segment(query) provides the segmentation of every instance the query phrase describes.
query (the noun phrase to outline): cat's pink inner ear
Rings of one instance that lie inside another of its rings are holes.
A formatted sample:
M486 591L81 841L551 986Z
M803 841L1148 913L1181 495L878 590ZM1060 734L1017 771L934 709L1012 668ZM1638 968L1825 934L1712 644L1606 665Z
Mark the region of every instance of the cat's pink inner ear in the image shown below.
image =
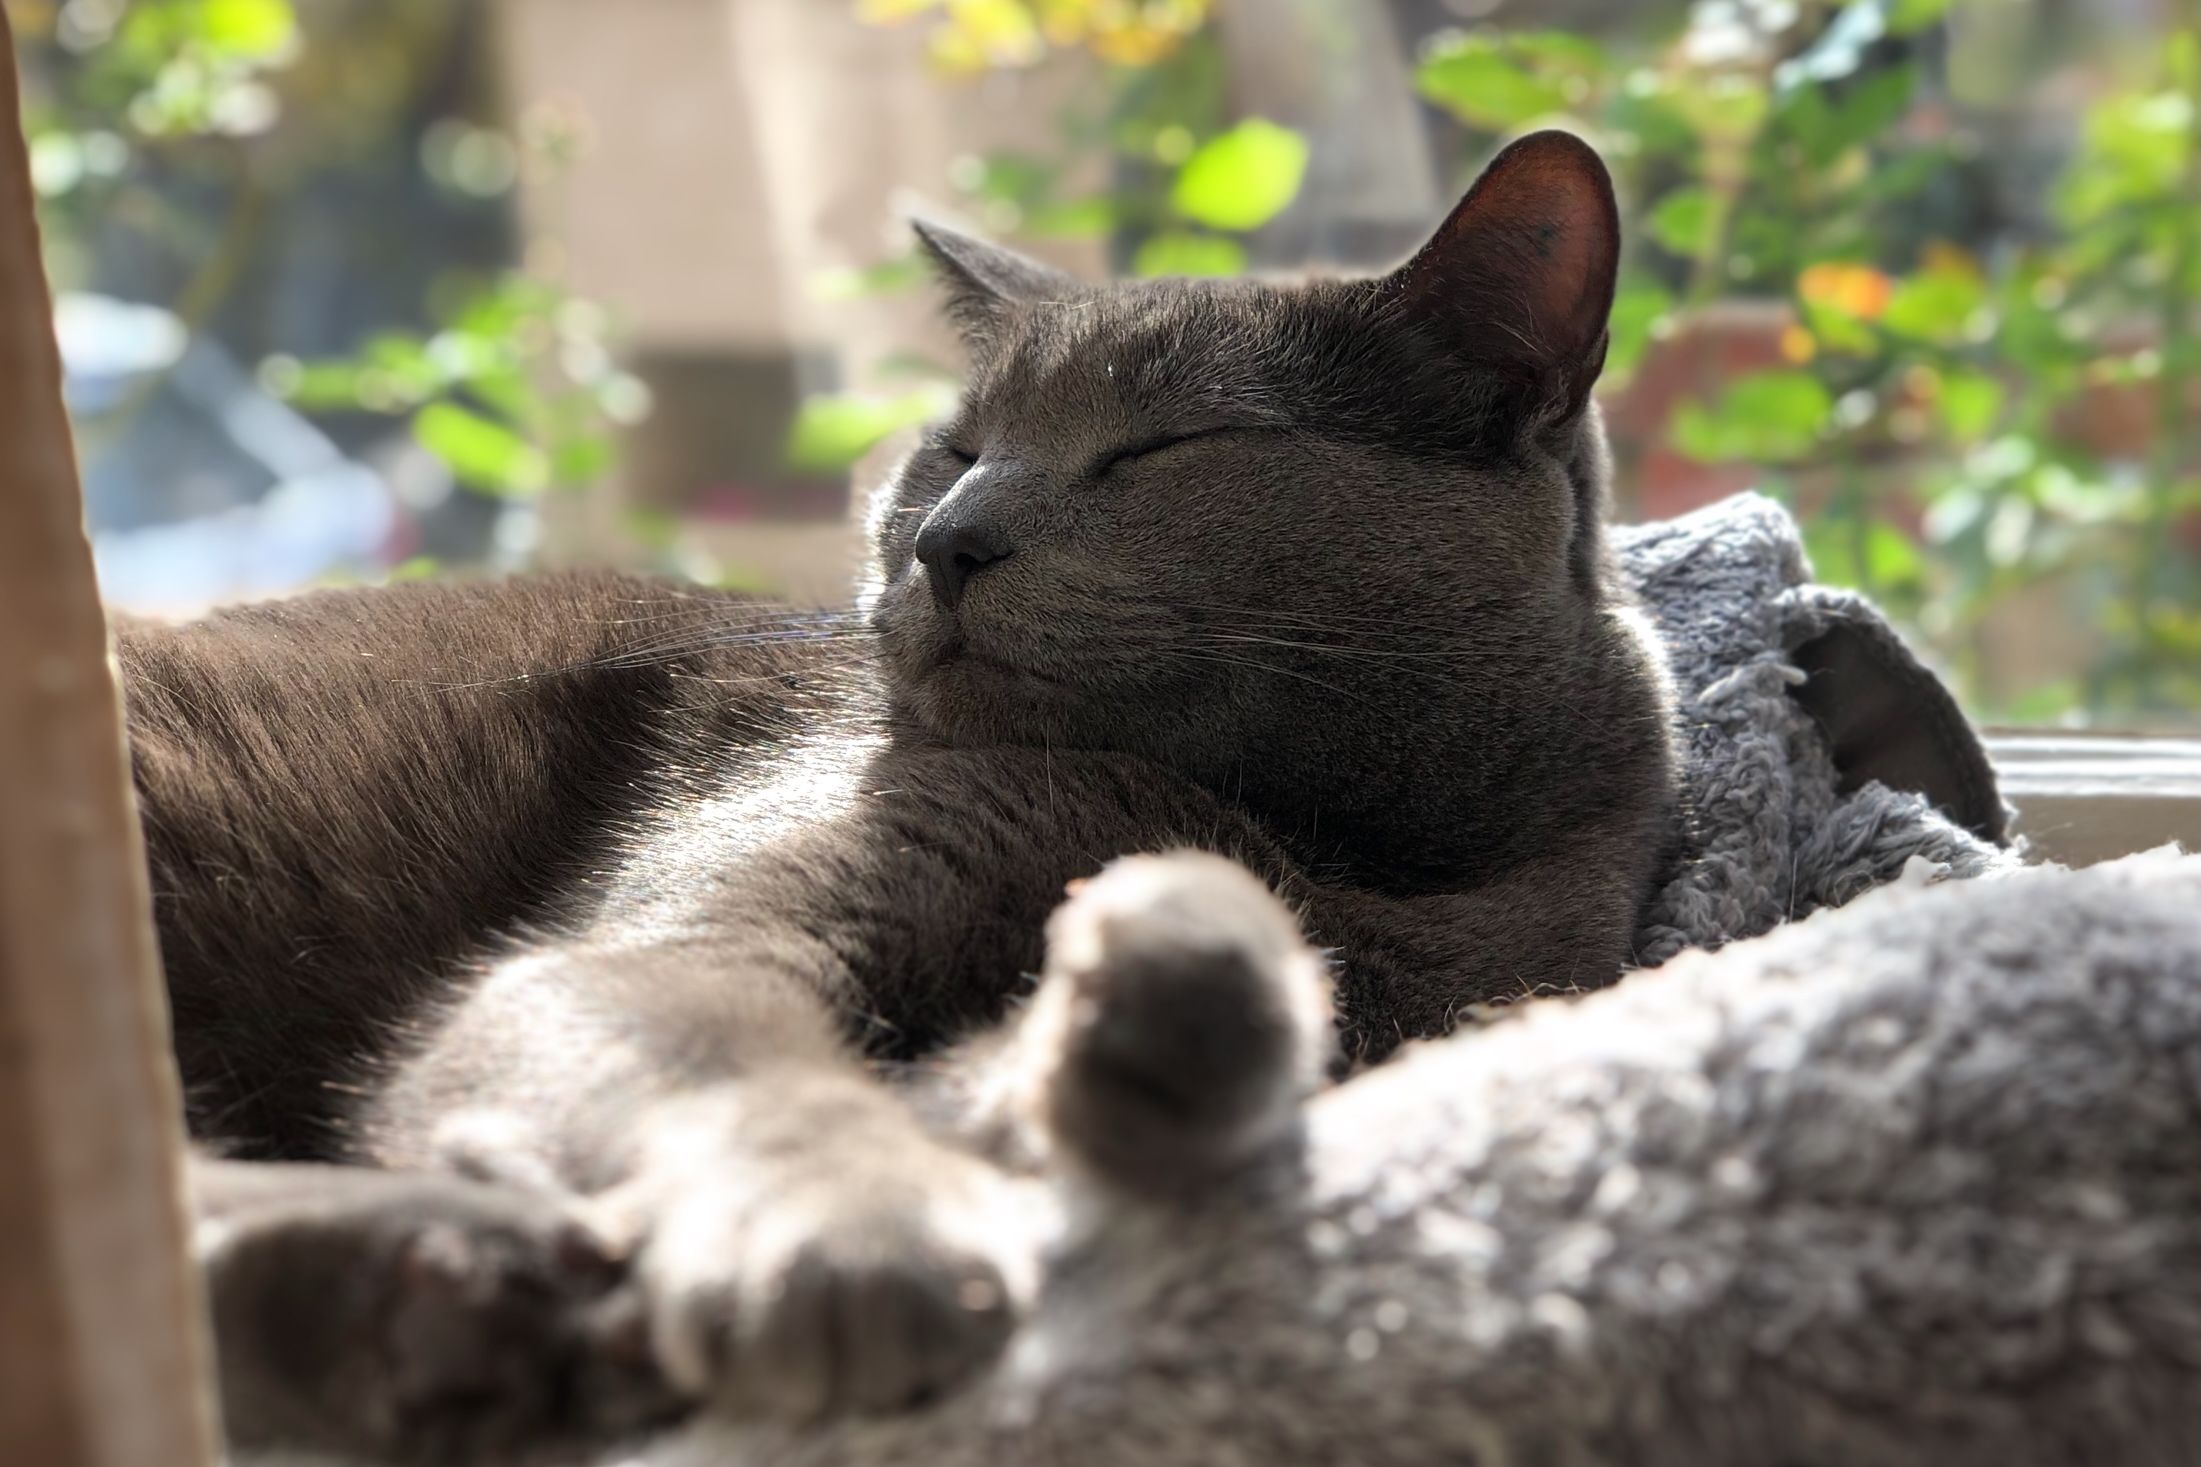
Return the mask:
M1465 357L1531 378L1569 412L1579 408L1602 365L1620 247L1618 210L1608 172L1592 147L1570 134L1547 130L1522 139L1500 152L1424 248L1397 273L1396 282L1413 316L1433 326Z

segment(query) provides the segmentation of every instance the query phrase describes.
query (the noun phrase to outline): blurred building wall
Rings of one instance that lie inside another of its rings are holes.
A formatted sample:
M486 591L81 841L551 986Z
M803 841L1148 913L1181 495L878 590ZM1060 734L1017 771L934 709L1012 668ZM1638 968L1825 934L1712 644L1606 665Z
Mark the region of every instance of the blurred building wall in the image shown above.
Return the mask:
M1331 0L1232 0L1218 11L1217 24L1229 71L1232 105L1240 115L1262 117L1297 129L1309 142L1308 169L1299 194L1289 209L1254 238L1255 259L1266 267L1293 269L1314 265L1378 268L1397 262L1426 238L1448 202L1411 75L1412 57L1391 6L1379 3L1342 6Z
M856 559L847 484L806 480L779 461L786 422L807 392L895 387L877 369L898 352L954 362L925 290L827 300L817 286L830 272L859 270L905 251L910 214L946 215L957 160L1010 146L1044 147L1058 111L1090 76L1079 57L963 83L941 78L925 62L922 30L862 25L846 0L496 0L510 114L525 136L571 138L562 162L532 147L521 198L528 232L581 295L613 304L632 365L652 388L658 408L626 445L620 484L552 512L546 535L550 559L582 559L605 542L608 518L636 505L696 512L734 570L807 600L843 597ZM1105 262L1097 244L1041 250L1066 267L1099 274Z
M581 293L615 304L625 333L641 347L777 350L786 340L779 259L762 208L765 176L749 109L729 62L731 18L718 0L495 0L509 110L532 146L526 149L522 203L528 234L561 256L566 276ZM570 147L541 144L551 133L571 137Z

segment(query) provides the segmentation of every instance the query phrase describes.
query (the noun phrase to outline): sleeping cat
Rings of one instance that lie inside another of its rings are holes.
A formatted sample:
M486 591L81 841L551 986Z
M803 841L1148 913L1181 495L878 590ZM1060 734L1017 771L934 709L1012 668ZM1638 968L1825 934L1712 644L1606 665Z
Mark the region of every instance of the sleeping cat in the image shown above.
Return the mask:
M931 1092L963 1108L953 1135L883 1077L998 1022L1035 972L1083 971L1042 933L1066 887L1124 854L1196 847L1249 866L1335 957L1339 1033L1351 1062L1447 1029L1471 1003L1614 979L1669 825L1669 721L1658 664L1609 569L1601 529L1608 465L1591 390L1603 363L1619 236L1609 178L1584 143L1545 132L1505 150L1412 261L1376 280L1084 283L945 229L920 230L972 359L967 394L877 494L860 616L801 618L712 593L604 576L323 594L169 629L121 628L133 744L194 1133L230 1155L196 1171L231 1423L239 1438L448 1458L565 1429L618 1428L680 1401L786 1418L905 1407L950 1388L1000 1350L1039 1267L1010 1173L978 1151L992 1087L982 1045ZM1268 929L1221 880L1211 940L1172 907L1115 998L1079 1010L1084 1059L1052 1080L1048 1124L1124 1186L1172 1188L1256 1144L1308 1017L1267 986L1224 981Z

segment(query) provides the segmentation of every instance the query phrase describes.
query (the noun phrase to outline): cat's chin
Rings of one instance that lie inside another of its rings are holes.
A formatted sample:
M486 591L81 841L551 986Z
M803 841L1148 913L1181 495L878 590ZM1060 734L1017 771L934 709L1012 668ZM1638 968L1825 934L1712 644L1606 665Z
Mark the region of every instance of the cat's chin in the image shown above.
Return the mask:
M995 655L957 646L940 651L921 672L898 679L897 699L926 731L946 742L965 746L1027 742L1064 731L1078 698L1075 690L1062 680Z

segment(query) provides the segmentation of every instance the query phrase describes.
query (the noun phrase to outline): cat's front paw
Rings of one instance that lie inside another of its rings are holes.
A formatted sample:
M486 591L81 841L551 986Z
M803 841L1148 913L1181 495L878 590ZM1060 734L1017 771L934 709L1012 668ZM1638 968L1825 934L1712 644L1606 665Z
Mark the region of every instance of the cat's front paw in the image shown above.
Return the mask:
M330 1451L347 1459L414 1464L459 1463L614 1437L669 1419L683 1408L649 1353L641 1296L627 1284L624 1266L552 1199L455 1179L341 1168L215 1164L200 1174L198 1241L213 1311L227 1426L236 1446Z
M735 1125L736 1145L702 1150L688 1180L655 1203L639 1267L650 1296L658 1357L680 1385L732 1415L801 1421L841 1414L895 1411L922 1404L956 1387L999 1355L1031 1290L1035 1266L1016 1186L983 1162L930 1141L903 1117L881 1123L872 1097L820 1096L818 1086L797 1083L791 1094L758 1098L778 1113ZM713 1138L721 1129L705 1121L697 1134Z
M1055 1144L1113 1182L1151 1193L1181 1192L1229 1174L1291 1132L1301 1099L1317 1085L1333 1044L1327 971L1284 904L1246 868L1215 855L1182 852L1121 859L1078 888L1050 919L1044 980L1018 1035L1019 1063L1040 1088L1028 1103Z

